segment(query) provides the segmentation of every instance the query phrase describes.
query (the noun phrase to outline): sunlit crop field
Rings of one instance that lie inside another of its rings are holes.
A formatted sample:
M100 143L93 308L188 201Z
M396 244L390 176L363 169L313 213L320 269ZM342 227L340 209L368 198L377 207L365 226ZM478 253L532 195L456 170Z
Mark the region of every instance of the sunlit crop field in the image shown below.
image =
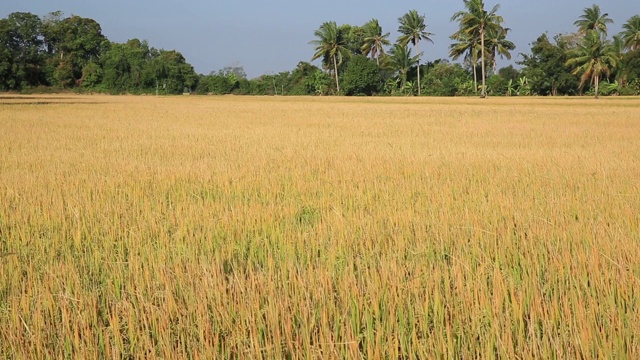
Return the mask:
M0 358L135 358L250 359L311 358L326 359L539 358L640 358L640 99L522 99L210 97L123 97L66 95L32 97L0 96Z

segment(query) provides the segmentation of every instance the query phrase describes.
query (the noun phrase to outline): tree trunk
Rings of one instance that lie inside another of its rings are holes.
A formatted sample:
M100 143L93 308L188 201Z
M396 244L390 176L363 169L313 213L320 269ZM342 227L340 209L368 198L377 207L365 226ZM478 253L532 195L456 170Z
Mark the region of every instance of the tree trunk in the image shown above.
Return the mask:
M471 45L469 52L470 50L470 52L473 70L474 92L474 94L477 94L478 85L477 84L477 54L473 45Z
M336 56L334 55L333 57L334 67L335 80L336 80L337 92L339 95L340 91L339 80L338 74L338 70Z
M421 96L421 85L420 66L420 54L418 42L416 42L415 46L417 53L418 57L417 72L418 80L417 78L418 84L418 96Z
M481 58L482 64L482 87L481 98L485 98L486 96L486 83L485 76L486 78L485 71L485 33L484 28L481 28L480 32L481 38L481 54L482 60Z
M599 97L599 76L596 76L595 79L595 99L598 99Z
M474 94L477 94L477 86L478 88L477 81L477 61L474 60L473 67L474 85Z

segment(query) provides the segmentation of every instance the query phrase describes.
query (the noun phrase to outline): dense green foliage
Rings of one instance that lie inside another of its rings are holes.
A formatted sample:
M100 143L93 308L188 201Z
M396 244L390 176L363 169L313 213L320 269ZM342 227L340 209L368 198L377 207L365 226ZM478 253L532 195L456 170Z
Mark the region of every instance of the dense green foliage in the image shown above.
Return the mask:
M524 66L521 72L527 78L532 93L540 95L573 95L577 94L579 85L579 77L572 74L569 66L565 65L568 59L568 51L575 46L570 43L575 40L566 36L557 35L552 43L546 34L542 34L537 40L532 43L531 54L524 54L523 59L520 64Z
M503 26L505 19L498 14L499 6L487 7L483 0L463 0L461 10L452 15L451 21L458 22L459 29L450 36L449 57L458 63L451 63L446 59L428 59L421 50L421 43L432 42L426 15L410 10L398 18L398 38L393 42L375 18L362 25L338 24L333 21L324 22L314 33L314 38L309 42L315 49L310 61L319 60L319 67L301 60L294 70L262 75L249 80L241 65L237 64L199 76L179 51L153 48L147 41L133 38L124 43L111 42L102 33L100 24L94 20L74 15L67 18L59 11L40 17L30 13L13 13L0 20L0 91L17 91L21 92L70 90L82 92L172 94L190 93L203 94L272 95L349 95L506 96L529 95L553 96L560 95L640 95L640 15L632 16L623 24L621 34L609 36L609 27L614 21L596 5L582 9L583 13L575 21L576 33L549 35L545 33L532 42L530 50L519 54L518 69L512 65L498 69L497 59L511 59L516 47L508 38L511 29Z
M355 55L348 63L342 76L343 78L343 90L345 95L371 95L376 94L381 90L382 80L381 74L375 61L361 55Z
M424 80L423 89L423 94L434 96L455 96L474 95L472 75L459 64L452 64L445 60L428 64Z
M147 42L133 39L123 44L110 42L102 33L101 27L95 20L76 16L64 18L60 12L54 12L42 18L28 13L14 13L0 20L0 90L26 91L39 87L47 87L116 93L136 93L153 92L167 94L176 94L193 89L197 83L197 75L193 68L179 52L160 50L150 47Z

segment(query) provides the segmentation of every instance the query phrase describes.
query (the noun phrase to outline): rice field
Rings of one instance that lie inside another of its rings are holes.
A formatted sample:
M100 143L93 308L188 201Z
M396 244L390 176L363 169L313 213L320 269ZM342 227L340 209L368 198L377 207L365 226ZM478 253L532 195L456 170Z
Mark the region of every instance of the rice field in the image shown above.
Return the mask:
M575 98L333 98L249 97L5 96L0 96L0 358L139 359L415 359L640 358L640 98L579 99Z

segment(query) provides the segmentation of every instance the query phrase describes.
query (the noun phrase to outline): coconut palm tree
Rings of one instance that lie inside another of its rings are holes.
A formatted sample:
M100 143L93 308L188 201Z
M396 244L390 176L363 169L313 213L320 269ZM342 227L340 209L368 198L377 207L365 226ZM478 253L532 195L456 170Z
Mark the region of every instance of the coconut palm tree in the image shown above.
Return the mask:
M394 44L394 46L390 52L389 60L395 70L399 73L401 80L401 88L404 89L407 82L407 75L410 69L418 63L419 59L418 55L412 57L411 50L406 45L398 44Z
M581 77L581 88L588 80L595 88L595 98L599 98L599 83L602 76L609 76L613 68L615 68L618 62L615 50L609 41L606 40L605 35L596 30L589 30L586 34L582 41L577 48L569 53L569 60L565 63L574 69L572 73Z
M338 71L338 67L342 62L344 57L349 57L349 50L344 45L344 43L339 33L339 29L336 22L325 22L313 34L318 38L309 43L315 46L314 50L316 51L311 60L323 58L323 65L326 69L330 69L332 65L335 79L337 92L339 93L340 89Z
M506 35L511 30L508 28L499 27L494 29L487 31L485 44L487 49L494 72L496 71L497 64L496 59L498 55L501 58L511 59L511 55L510 51L515 50L516 46L514 43L506 39Z
M612 37L611 44L612 48L612 52L618 60L622 60L625 54L626 46L622 34L619 34ZM615 69L612 69L612 74L615 79L618 80L620 85L624 86L626 83L625 68L625 64L623 61L619 61Z
M578 27L580 34L586 34L590 30L596 30L601 32L607 35L607 24L612 24L613 20L609 18L608 13L602 14L599 6L594 4L592 7L583 9L583 15L580 16L578 20L574 22L574 25Z
M419 15L416 10L411 10L398 19L400 24L398 30L401 35L398 40L399 44L406 46L409 42L415 47L418 59L417 64L418 64L417 73L418 95L421 95L420 62L421 52L420 54L419 45L420 41L423 40L433 43L433 40L429 37L435 35L426 31L425 16L423 15Z
M472 67L473 71L474 92L476 92L478 88L477 83L477 65L480 51L480 39L471 36L463 32L461 33L457 33L450 37L451 39L456 41L449 46L449 56L455 61L464 55L464 62L468 64Z
M626 46L622 35L623 34L613 35L611 43L618 57L618 58L622 58L623 54L624 56Z
M482 88L481 97L486 98L486 86L485 53L486 51L485 42L486 31L492 31L500 27L504 20L501 16L496 15L500 5L496 5L489 11L485 11L484 0L463 0L466 10L457 12L452 16L451 21L458 21L460 25L460 29L451 37L460 37L463 33L472 38L480 38L482 74Z
M628 20L623 26L622 38L623 38L625 45L629 50L633 51L640 48L640 15L635 15Z
M382 29L377 19L372 19L363 26L365 30L365 35L364 44L361 49L364 54L376 59L377 64L380 66L380 56L385 54L384 46L390 46L391 42L388 39L390 32L383 34Z

